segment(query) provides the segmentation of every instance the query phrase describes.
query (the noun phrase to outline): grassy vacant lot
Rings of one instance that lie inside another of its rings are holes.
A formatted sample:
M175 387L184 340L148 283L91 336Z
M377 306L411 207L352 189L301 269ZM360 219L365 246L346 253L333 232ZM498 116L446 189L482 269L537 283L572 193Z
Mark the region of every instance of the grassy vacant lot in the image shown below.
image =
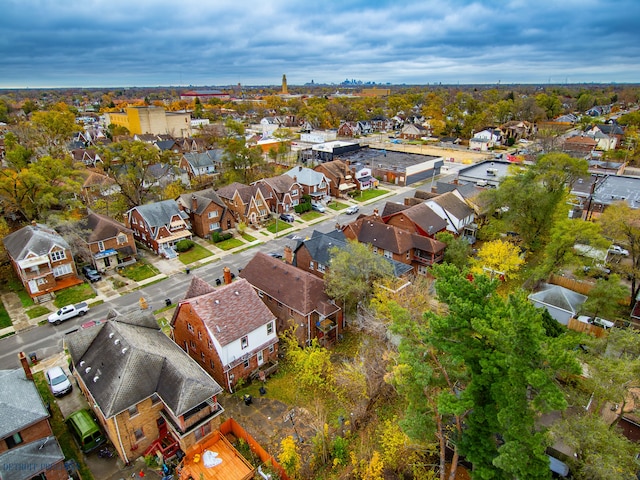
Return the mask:
M178 257L181 262L186 265L208 257L213 255L213 253L199 244L195 244L192 248L185 252L181 252Z
M44 315L50 312L50 311L47 307L40 305L29 309L24 312L29 316L30 320L31 319Z
M73 438L72 435L64 421L62 414L56 402L47 385L43 372L34 373L34 381L39 392L45 404L50 406L51 412L51 416L49 420L55 437L57 438L64 455L66 459L74 459L78 464L81 477L84 480L93 480L93 476L91 472L84 463L83 456Z
M20 299L21 303L24 308L34 305L34 303L22 284L13 273L11 278L8 282L8 286L9 290L17 294Z
M282 232L293 227L287 222L285 222L278 219L275 219L275 221L266 227L269 232L274 234Z
M82 284L67 288L56 293L56 297L53 304L57 307L73 304L87 300L96 296L96 294L92 288L87 282Z
M0 300L0 328L4 328L9 327L13 324L4 306Z
M364 202L378 197L389 193L389 190L379 189L370 189L362 191L358 194L353 197L354 200L360 202Z
M142 260L138 260L135 264L130 265L123 268L118 271L119 274L134 281L141 281L159 274L159 270L152 265Z
M223 250L228 250L244 245L244 243L242 240L235 238L232 238L213 244L217 247Z

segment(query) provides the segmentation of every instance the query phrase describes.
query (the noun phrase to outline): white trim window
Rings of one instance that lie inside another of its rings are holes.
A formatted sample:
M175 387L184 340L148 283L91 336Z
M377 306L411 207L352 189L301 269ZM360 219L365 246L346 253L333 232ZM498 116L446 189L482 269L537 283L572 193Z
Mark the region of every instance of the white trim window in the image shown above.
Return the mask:
M66 259L66 254L64 250L57 250L50 253L51 260L54 262L59 261Z
M213 218L217 218L219 215L219 213L216 209L215 211L211 211L208 213L208 217L209 219Z
M53 273L54 277L58 277L72 273L72 268L70 264L66 264L55 267L53 270Z

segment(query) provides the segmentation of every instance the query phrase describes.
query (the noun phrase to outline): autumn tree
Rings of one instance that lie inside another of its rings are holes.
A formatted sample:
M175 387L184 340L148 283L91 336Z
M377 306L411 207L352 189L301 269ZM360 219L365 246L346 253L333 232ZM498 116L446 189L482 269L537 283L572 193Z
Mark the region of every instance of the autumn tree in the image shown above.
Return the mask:
M55 156L60 157L64 155L64 148L76 132L80 131L81 127L75 122L75 114L71 112L66 104L62 103L57 103L51 110L34 112L31 117L31 134L34 136L33 141L39 146L46 148L49 154Z
M524 259L520 255L519 247L507 241L499 240L496 240L485 243L479 250L476 258L473 262L472 271L476 274L486 274L492 278L497 277L503 279L515 277L517 273L524 263Z
M629 294L629 289L620 282L620 276L613 274L607 279L597 279L594 287L589 291L587 299L581 308L581 312L596 316L610 317L616 314L618 309L619 303L626 299Z
M563 218L554 222L550 232L550 238L545 248L544 262L542 267L543 271L543 276L553 272L562 266L573 263L578 259L573 248L576 243L582 244L587 243L597 248L607 248L607 241L602 237L600 225L596 223L567 218Z
M298 447L292 436L288 436L281 441L281 450L278 456L278 460L289 477L293 479L300 478L300 474L302 463Z
M436 235L436 239L446 244L446 247L443 261L455 265L461 269L467 266L469 262L469 258L471 251L471 247L467 239L461 236L455 238L450 232L440 232Z
M311 395L321 391L328 392L332 390L335 382L333 368L330 357L330 352L319 344L317 339L314 338L309 345L304 348L299 345L298 338L295 333L295 329L285 331L281 338L285 346L287 364L292 373L295 378L299 388L303 393Z

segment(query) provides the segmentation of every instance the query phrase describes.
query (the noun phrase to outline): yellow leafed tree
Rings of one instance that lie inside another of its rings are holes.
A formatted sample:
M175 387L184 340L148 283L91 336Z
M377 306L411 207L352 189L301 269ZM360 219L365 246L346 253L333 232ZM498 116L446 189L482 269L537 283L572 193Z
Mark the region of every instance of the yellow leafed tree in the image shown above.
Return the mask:
M500 240L495 240L486 243L480 248L477 258L473 263L472 272L476 274L484 274L492 278L506 279L514 277L524 263L524 259L520 257L520 252L518 247L512 243Z

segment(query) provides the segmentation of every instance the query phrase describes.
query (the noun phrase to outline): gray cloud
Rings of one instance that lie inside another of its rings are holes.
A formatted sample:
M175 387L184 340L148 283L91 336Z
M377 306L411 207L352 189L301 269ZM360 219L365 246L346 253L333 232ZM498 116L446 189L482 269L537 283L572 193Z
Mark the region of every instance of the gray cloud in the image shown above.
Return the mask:
M391 83L501 83L578 82L640 82L640 41L636 24L640 14L640 3L635 0L577 0L527 2L516 0L503 2L455 0L447 2L425 1L394 2L384 1L303 2L298 0L243 1L220 0L215 2L185 0L179 4L165 0L67 0L60 2L45 0L4 0L0 5L4 26L0 42L0 56L3 60L0 87L172 85L278 84L284 72L292 85L310 81L336 83L348 78Z

